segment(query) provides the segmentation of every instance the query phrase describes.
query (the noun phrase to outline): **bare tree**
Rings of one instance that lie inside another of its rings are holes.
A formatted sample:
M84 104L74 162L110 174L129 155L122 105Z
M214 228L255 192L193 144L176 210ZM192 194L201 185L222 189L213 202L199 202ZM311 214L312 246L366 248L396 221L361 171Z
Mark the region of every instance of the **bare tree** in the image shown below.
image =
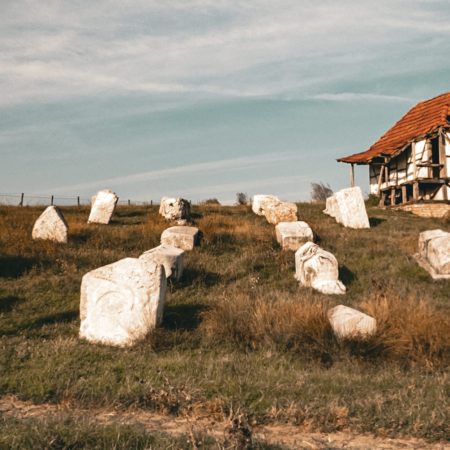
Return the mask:
M333 191L330 186L329 184L324 185L323 181L318 183L311 183L311 198L313 202L325 202L327 198L333 195Z

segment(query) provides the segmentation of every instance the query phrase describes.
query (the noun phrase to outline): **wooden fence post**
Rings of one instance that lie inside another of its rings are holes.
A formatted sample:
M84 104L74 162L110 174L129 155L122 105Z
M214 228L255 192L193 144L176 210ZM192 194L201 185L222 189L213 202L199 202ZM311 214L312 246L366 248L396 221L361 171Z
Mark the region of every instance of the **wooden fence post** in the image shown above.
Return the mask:
M80 207L80 196L77 196L77 206Z
M19 206L23 207L24 201L24 193L21 193L21 199L19 205Z
M55 196L51 195L51 203L52 207L54 203L54 197Z

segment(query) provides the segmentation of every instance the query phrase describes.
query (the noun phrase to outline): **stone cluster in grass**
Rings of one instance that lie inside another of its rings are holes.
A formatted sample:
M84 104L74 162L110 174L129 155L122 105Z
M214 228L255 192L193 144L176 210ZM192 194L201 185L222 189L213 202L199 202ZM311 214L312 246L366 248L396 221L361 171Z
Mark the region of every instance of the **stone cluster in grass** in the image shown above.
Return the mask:
M189 201L185 199L181 198L176 198L162 197L160 203L159 213L167 220L172 221L176 221L179 225L183 225L191 220L191 206Z

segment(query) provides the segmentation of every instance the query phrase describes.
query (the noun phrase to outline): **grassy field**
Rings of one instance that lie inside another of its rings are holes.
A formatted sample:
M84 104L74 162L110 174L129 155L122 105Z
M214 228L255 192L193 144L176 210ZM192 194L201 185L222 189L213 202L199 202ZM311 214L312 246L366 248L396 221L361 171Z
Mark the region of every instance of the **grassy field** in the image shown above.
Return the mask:
M348 287L345 297L325 296L298 286L294 278L294 252L282 252L275 240L274 228L246 207L194 206L195 223L203 233L202 246L187 254L185 274L180 282L169 284L163 325L135 347L127 350L89 344L78 339L80 281L85 272L125 257L135 257L158 244L161 231L168 226L157 213L157 207L119 207L109 226L87 225L88 209L62 208L70 229L68 245L31 241L31 228L43 208L0 207L0 395L12 394L35 403L70 403L75 408L145 409L172 415L227 417L238 410L250 424L291 423L308 430L333 431L345 429L391 436L414 436L432 440L449 440L450 281L434 282L414 261L419 231L437 228L450 230L450 224L434 219L423 219L404 213L369 208L371 230L347 230L322 213L322 205L299 204L299 218L311 224L318 243L338 258L342 282ZM117 442L116 448L130 448L130 439L136 439L135 448L170 448L166 436L150 436L116 428L58 423L44 429L43 437L53 433L61 449L85 429L92 429L93 442ZM326 318L327 308L341 303L356 307L378 318L378 333L367 342L339 342L334 338ZM19 435L24 448L33 448L34 428L5 418L0 433L0 446L9 447L11 435ZM177 440L169 442L175 448L183 447Z

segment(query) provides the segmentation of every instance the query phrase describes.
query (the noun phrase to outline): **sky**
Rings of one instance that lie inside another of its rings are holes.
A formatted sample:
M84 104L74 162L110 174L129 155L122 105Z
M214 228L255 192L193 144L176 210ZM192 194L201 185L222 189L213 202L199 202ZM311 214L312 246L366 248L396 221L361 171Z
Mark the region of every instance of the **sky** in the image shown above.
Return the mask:
M195 202L214 197L225 203L234 203L237 193L277 195L284 200L309 200L311 182L325 182L335 190L349 186L349 167L335 159L366 149L417 102L450 91L450 3L446 0L377 0L308 1L304 0L248 1L195 0L183 1L113 1L1 0L0 38L0 192L89 197L101 188L113 189L121 198L144 201L158 201L161 196L181 196ZM368 168L364 166L357 168L357 184L368 193Z

